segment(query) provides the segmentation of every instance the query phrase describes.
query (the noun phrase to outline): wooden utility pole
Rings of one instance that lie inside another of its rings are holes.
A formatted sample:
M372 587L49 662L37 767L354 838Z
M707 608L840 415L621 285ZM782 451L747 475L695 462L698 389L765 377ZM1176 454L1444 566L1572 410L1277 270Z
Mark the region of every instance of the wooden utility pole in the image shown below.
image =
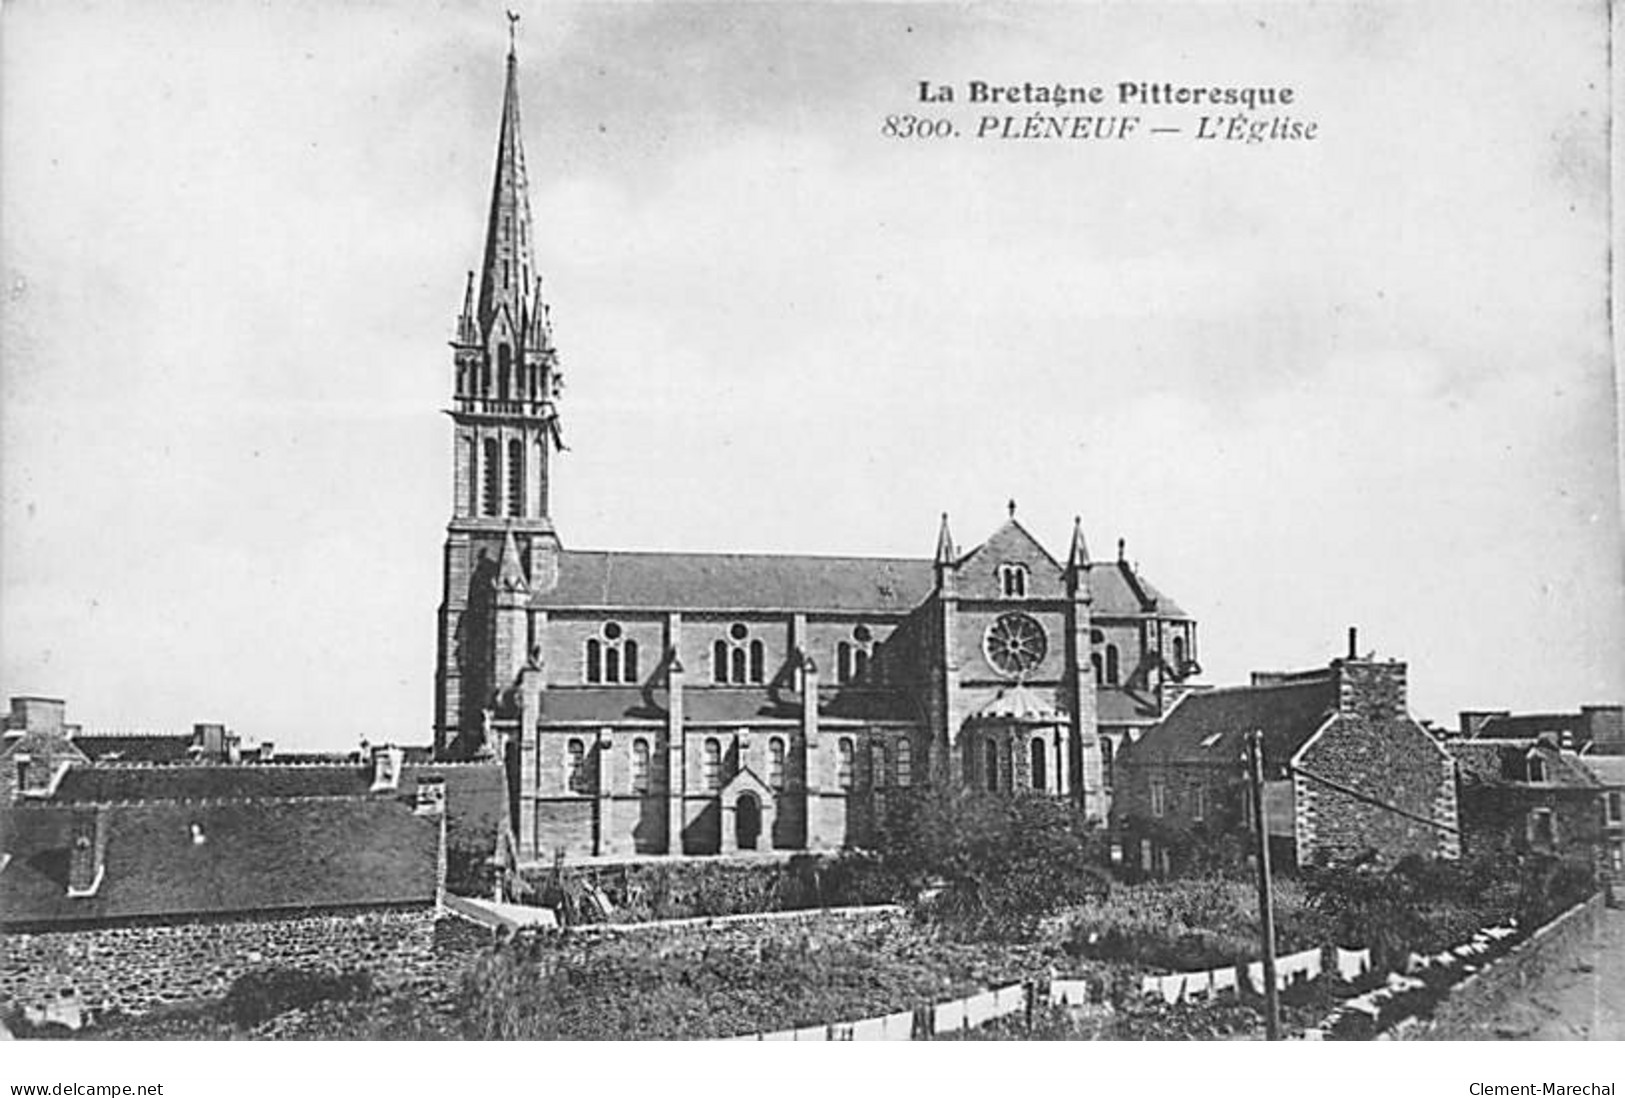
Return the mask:
M1254 730L1246 736L1248 777L1251 794L1253 824L1256 837L1256 854L1262 946L1262 957L1267 1039L1272 1041L1281 1040L1276 968L1274 924L1269 841L1264 803L1264 748L1262 731Z

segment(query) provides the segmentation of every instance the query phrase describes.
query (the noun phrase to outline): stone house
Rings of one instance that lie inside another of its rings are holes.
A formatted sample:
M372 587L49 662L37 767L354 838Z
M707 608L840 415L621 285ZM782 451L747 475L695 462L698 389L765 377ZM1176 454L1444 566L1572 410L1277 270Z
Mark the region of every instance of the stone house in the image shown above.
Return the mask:
M1349 655L1322 668L1299 673L1256 673L1250 685L1189 692L1177 702L1162 721L1125 752L1112 820L1128 862L1141 873L1179 873L1216 854L1238 855L1250 849L1254 825L1245 760L1245 739L1254 729L1263 733L1265 763L1264 808L1274 863L1284 868L1323 858L1373 852L1390 862L1411 854L1450 857L1459 855L1454 767L1451 757L1406 711L1406 664L1353 655L1353 635Z
M510 50L490 209L480 269L469 274L452 344L452 512L445 539L436 682L435 748L439 759L501 758L517 798L517 851L525 861L825 849L864 842L891 792L931 779L1074 798L1095 819L1105 817L1114 749L1161 714L1172 688L1197 669L1196 623L1125 560L1091 561L1080 525L1058 558L1011 515L981 546L962 552L942 519L934 553L911 558L599 551L564 548L549 508L551 465L560 448L561 363L538 272L521 131L516 58Z
M1449 747L1458 764L1460 779L1459 795L1464 844L1469 853L1509 852L1524 855L1545 855L1584 861L1603 871L1608 865L1607 789L1582 755L1562 748L1555 736L1547 734L1526 738L1477 738L1454 741Z
M1600 786L1600 813L1604 848L1601 860L1601 867L1606 879L1616 892L1625 884L1625 755L1604 755L1582 754L1580 760Z

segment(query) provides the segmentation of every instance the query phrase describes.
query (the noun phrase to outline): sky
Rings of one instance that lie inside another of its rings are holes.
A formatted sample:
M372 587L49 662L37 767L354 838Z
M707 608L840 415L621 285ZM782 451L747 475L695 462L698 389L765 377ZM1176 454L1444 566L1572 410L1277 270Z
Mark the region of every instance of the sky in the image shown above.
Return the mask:
M567 377L552 513L566 547L930 556L942 511L965 547L992 533L1015 498L1021 521L1059 554L1079 514L1096 558L1126 554L1199 623L1206 681L1233 684L1253 669L1314 666L1342 653L1350 624L1366 650L1409 661L1413 713L1450 724L1460 708L1560 709L1625 699L1625 577L1607 272L1609 231L1607 11L1604 4L554 5L524 2L517 43L537 252ZM500 4L12 1L0 19L0 224L6 289L0 342L0 692L61 696L87 727L183 730L208 719L289 748L430 739L441 544L450 510L450 338L466 271L479 263L508 36ZM943 117L972 132L982 115L1041 111L917 102L920 81L1097 84L1137 81L1294 87L1292 119L1317 123L1316 141L1254 145L1194 140L1198 108L1067 107L1071 113L1135 114L1183 132L1107 143L888 138L888 115Z

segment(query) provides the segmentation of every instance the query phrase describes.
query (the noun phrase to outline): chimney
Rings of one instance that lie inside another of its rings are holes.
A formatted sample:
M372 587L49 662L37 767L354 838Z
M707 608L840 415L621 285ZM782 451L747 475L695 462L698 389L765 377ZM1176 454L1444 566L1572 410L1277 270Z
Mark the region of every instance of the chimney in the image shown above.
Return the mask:
M1581 707L1582 727L1581 742L1591 744L1591 753L1601 755L1625 755L1625 705L1591 705Z
M226 732L223 724L213 723L194 723L193 745L198 762L216 763L226 761Z
M373 747L371 756L373 779L370 792L392 791L398 789L404 758L404 751L392 745Z
M1339 692L1338 709L1342 715L1377 721L1397 720L1408 717L1407 680L1407 665L1401 661L1385 661L1349 658L1335 663Z
M64 732L65 702L61 699L27 696L10 698L11 711L6 723L8 729L30 732Z
M414 794L414 814L421 816L440 816L444 814L446 799L445 779L440 776L424 776L419 778Z
M1358 633L1356 625L1348 627L1348 641L1347 654L1346 658L1351 661L1358 659L1358 650L1357 643Z

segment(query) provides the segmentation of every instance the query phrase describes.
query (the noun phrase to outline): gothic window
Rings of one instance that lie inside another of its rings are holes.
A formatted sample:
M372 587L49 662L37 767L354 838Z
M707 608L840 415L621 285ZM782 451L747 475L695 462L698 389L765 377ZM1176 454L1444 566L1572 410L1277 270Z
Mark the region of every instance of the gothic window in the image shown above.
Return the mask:
M1014 746L1013 742L1005 741L1003 755L1004 770L1002 776L1002 786L1008 792L1015 792Z
M883 742L876 740L871 745L871 783L874 788L882 788L886 785L887 755L886 748Z
M623 627L618 622L608 622L601 629L600 636L588 639L586 643L586 681L590 684L634 684L638 682L638 650L636 642L625 635Z
M837 682L843 684L866 680L874 656L872 632L867 625L859 624L854 629L850 640L843 639L836 646Z
M773 737L769 740L768 749L768 786L775 790L783 790L785 783L785 757L786 745L784 739L780 737Z
M734 623L729 629L726 637L717 639L713 645L713 681L720 684L760 684L765 682L766 660L765 645L761 640L750 638L748 627L742 623Z
M650 787L650 745L646 739L638 738L632 742L632 756L631 779L633 793L646 794Z
M585 746L583 740L571 738L567 743L565 765L565 785L567 790L573 792L582 792L584 783L585 755Z
M1116 645L1107 645L1105 653L1105 683L1109 685L1118 685L1120 677L1119 651Z
M1002 595L1007 598L1026 598L1028 589L1028 569L1022 564L1006 563L999 566L998 575Z
M899 787L908 788L913 782L913 759L912 742L905 737L898 741L896 751L896 783Z
M1102 777L1104 788L1111 790L1113 783L1114 744L1110 737L1100 736L1100 743L1102 766Z
M501 484L500 473L500 450L498 442L494 439L486 439L483 448L484 461L482 510L485 515L492 516L499 514L499 496Z
M507 344L501 344L498 349L498 399L507 400L510 394L511 368L511 351Z
M709 738L704 741L703 750L703 782L705 790L714 792L720 789L721 781L721 748L719 740L715 738Z
M996 793L999 787L998 779L999 763L997 743L990 739L985 743L985 777L987 792Z
M1102 681L1103 671L1102 658L1099 653L1092 653L1090 657L1090 661L1094 679L1097 684Z
M1030 775L1032 788L1037 791L1047 791L1047 761L1045 744L1041 738L1033 738L1030 743Z
M512 517L522 517L524 508L524 483L525 477L524 446L522 440L514 439L508 443L508 514Z
M850 790L853 785L854 745L853 740L848 737L842 737L837 743L837 783L839 788L843 790Z

